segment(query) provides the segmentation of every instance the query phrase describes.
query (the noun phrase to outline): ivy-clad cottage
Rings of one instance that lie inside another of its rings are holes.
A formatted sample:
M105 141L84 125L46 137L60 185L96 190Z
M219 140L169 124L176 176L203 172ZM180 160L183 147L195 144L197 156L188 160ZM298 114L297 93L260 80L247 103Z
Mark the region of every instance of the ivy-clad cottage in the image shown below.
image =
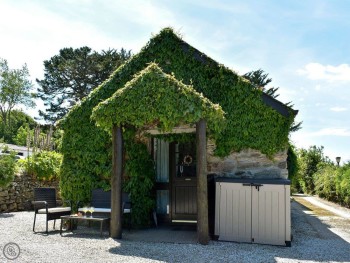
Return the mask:
M215 198L213 182L223 180L243 180L251 186L256 186L255 182L267 179L273 181L287 178L287 152L289 131L297 112L266 94L233 71L218 63L185 42L169 28L165 28L150 40L143 49L115 71L109 78L78 105L73 108L61 123L64 130L62 149L64 157L61 169L61 188L62 196L67 199L88 201L93 188L111 189L112 197L111 228L111 237L121 238L121 191L129 192L133 203L132 224L143 225L148 223L151 211L156 209L158 220L174 224L183 223L197 223L198 241L205 245L209 238L209 229L214 229Z

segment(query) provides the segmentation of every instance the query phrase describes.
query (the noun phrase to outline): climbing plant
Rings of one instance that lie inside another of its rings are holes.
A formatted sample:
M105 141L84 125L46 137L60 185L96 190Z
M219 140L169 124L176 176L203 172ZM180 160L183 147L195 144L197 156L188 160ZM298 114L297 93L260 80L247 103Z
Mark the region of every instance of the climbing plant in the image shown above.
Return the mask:
M151 63L147 68L143 70L132 80L125 85L125 87L116 91L113 96L97 105L92 113L92 117L99 125L109 132L113 125L122 126L128 124L140 129L146 127L156 127L165 132L169 132L178 125L185 124L194 124L203 118L207 121L209 131L216 133L220 132L224 122L224 113L222 109L218 104L214 104L202 95L195 91L193 87L185 85L173 76L164 73L155 63Z
M146 145L140 141L137 140L134 129L128 128L124 133L124 141L126 156L125 169L126 175L124 179L123 187L124 191L130 193L130 197L132 202L132 207L133 211L131 215L132 217L132 224L136 226L144 226L150 224L150 212L155 205L154 198L152 195L152 190L155 179L155 175L153 161L150 154L148 153Z
M64 198L73 199L88 199L92 188L102 185L107 185L111 172L111 135L104 130L103 119L100 127L96 126L94 120L90 118L93 110L97 105L111 97L116 91L127 87L127 83L133 80L134 76L146 68L151 62L155 62L165 74L169 74L186 85L189 85L211 102L220 106L225 113L226 125L222 130L215 128L211 131L216 142L216 155L225 156L232 152L247 148L257 149L270 156L279 151L288 147L288 133L294 118L294 114L292 108L288 117L284 117L274 109L264 103L261 98L262 92L254 87L251 83L228 68L216 62L186 43L169 28L165 28L150 40L142 50L117 69L107 80L94 90L78 105L74 106L65 118L60 123L65 132L62 143L62 152L64 156L61 168L61 190ZM114 121L124 123L123 117L116 116ZM126 114L131 114L129 108L125 108ZM161 128L167 129L171 127L165 125ZM130 159L125 162L126 167ZM167 102L167 97L162 99Z

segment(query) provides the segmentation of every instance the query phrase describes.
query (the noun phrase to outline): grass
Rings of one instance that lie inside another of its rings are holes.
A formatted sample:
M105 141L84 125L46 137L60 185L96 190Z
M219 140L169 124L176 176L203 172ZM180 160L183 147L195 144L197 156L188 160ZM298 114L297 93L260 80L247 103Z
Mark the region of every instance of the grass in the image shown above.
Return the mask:
M294 200L306 208L313 214L317 216L337 216L337 215L327 210L314 205L311 203L305 200L304 198L296 196L293 196Z

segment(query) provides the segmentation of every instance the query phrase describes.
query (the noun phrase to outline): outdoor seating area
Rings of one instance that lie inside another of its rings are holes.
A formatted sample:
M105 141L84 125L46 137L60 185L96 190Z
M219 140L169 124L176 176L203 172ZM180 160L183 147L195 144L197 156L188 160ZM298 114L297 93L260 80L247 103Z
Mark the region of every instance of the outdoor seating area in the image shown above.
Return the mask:
M60 232L62 235L62 228L65 221L69 221L71 230L72 228L72 224L76 224L79 221L87 221L89 224L94 221L100 223L100 234L102 237L102 230L104 222L109 227L111 212L111 191L105 191L102 189L92 189L90 207L81 207L81 202L77 202L78 213L73 213L71 201L65 201L70 205L65 207L58 207L56 197L56 188L34 188L34 201L32 202L34 210L34 215L33 232L35 232L35 228L37 217L37 215L46 215L46 233L48 233L48 223L50 220L54 220L53 228L55 229L57 219L60 219ZM127 221L128 229L131 230L131 216L132 208L130 198L128 193L122 193L122 208L123 214L128 215L122 218Z

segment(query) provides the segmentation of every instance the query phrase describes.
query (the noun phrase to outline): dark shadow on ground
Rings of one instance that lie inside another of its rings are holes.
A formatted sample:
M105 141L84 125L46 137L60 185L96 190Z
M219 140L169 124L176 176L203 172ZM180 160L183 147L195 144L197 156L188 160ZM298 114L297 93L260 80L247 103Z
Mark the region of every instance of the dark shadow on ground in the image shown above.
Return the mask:
M259 262L276 262L280 257L285 261L297 261L350 262L350 244L342 238L329 230L329 226L323 223L320 219L313 215L306 213L309 209L296 202L292 202L292 232L293 236L292 247L282 247L266 245L252 244L244 244L228 242L211 241L208 246L204 246L190 242L185 244L160 242L157 238L157 230L149 231L151 242L128 238L128 234L124 233L126 237L121 240L117 240L118 246L109 249L109 252L115 254L169 262L179 261L184 262L194 262L199 259L208 262L244 262L251 261L255 259ZM177 231L167 229L167 235L170 239ZM158 243L162 243L161 247Z
M15 216L13 214L7 213L0 213L0 218L9 218Z

